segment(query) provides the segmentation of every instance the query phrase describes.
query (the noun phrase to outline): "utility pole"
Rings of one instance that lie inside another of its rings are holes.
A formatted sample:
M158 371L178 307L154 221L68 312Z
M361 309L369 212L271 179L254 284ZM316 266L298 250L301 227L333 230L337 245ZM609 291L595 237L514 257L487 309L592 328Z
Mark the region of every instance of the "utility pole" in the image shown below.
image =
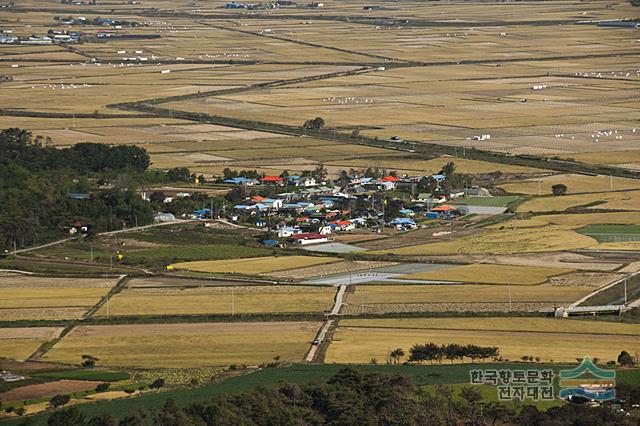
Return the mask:
M512 311L512 303L511 286L509 282L508 286L508 290L509 304L509 311Z
M93 248L91 243L90 246L90 261L93 262Z
M235 314L235 302L234 289L232 289L231 292L231 304L232 316L236 315Z
M611 172L610 177L610 190L613 190L613 176Z
M362 313L366 312L365 311L364 300L364 286L361 290L361 305Z

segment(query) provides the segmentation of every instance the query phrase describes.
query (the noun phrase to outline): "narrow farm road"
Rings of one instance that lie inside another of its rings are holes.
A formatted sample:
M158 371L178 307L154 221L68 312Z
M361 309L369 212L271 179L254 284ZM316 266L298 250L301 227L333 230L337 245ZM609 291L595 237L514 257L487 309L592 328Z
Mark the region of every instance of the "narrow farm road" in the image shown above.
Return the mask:
M103 232L96 235L102 236L106 236L113 235L130 232L139 231L155 227L171 225L177 224L184 223L194 222L196 220L177 220L175 221L165 222L129 228L113 231ZM44 244L13 251L10 253L16 254L25 253L61 244L79 238L76 236L71 237Z
M320 346L324 343L327 333L334 324L334 320L328 319L324 321L305 358L305 362L312 362L315 358L317 352ZM333 307L329 315L333 316L338 314L343 303L343 299L348 285L340 285L336 295Z

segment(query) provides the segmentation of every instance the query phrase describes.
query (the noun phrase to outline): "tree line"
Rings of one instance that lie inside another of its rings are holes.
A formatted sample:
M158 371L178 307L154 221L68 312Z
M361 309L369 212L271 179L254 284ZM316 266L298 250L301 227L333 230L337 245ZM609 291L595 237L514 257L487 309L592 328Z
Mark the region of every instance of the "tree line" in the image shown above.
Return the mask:
M418 363L425 362L436 362L441 363L443 359L453 362L457 360L462 361L467 358L474 362L477 360L494 359L499 356L499 348L495 347L484 347L471 344L463 346L455 343L444 345L440 345L430 342L425 344L416 344L410 350L409 361Z
M346 367L324 381L301 385L284 382L269 387L261 386L248 393L215 396L207 402L196 402L181 407L172 399L168 399L162 408L154 411L139 410L118 420L109 412L90 418L75 406L53 413L48 420L49 426L139 426L146 425L169 426L246 425L266 426L275 425L363 425L367 426L420 425L481 425L516 424L529 426L584 425L611 425L632 424L628 419L606 407L595 408L568 404L541 412L536 407L520 403L518 412L509 404L485 400L479 390L469 385L457 390L449 386L437 385L429 387L417 386L407 376L366 373Z
M0 247L3 251L60 238L68 233L70 227L77 223L88 226L94 232L113 230L126 226L143 225L152 221L153 209L149 203L141 199L136 190L136 175L144 173L149 165L149 157L144 149L132 146L112 146L82 142L70 148L56 149L48 138L36 137L26 130L12 128L0 131L0 236Z

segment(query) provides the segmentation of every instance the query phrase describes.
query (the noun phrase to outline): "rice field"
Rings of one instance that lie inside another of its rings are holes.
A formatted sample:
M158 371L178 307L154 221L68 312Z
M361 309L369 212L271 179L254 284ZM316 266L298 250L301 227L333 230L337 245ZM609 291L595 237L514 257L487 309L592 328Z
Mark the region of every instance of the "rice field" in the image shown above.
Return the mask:
M0 328L0 358L7 358L21 361L25 359L38 349L41 344L49 340L58 336L63 328L53 327L32 327L30 328Z
M129 288L110 298L108 310L110 316L155 315L225 314L319 312L330 310L335 296L335 289L331 287L312 286L226 286L222 287L170 288L159 289ZM105 316L108 308L104 305L95 315Z
M387 359L389 352L399 346L407 352L413 345L431 342L438 344L456 343L498 347L502 358L506 360L518 360L523 356L539 357L544 362L572 362L586 355L598 358L603 361L615 360L622 349L634 353L640 349L640 326L633 324L617 324L595 321L535 318L492 318L422 319L349 320L341 321L326 355L326 362L355 363L368 363L373 357L381 361Z
M440 281L491 284L532 285L544 283L551 277L572 272L571 269L536 267L505 265L477 264L472 264L424 272L402 275L396 278L404 279Z
M176 368L239 365L256 365L273 361L274 357L280 356L284 360L296 362L301 361L319 327L319 323L309 322L281 322L263 323L257 322L247 323L235 322L230 323L164 324L89 326L79 326L66 336L50 351L42 359L47 361L77 364L81 361L80 354L92 354L100 359L98 365L152 368Z
M640 191L625 191L623 192L597 193L591 194L579 194L560 196L550 196L535 198L528 201L519 206L517 212L560 212L570 208L577 207L588 208L592 210L605 209L614 209L634 211L640 210Z
M88 309L96 304L109 290L116 283L118 279L70 278L45 278L13 275L1 277L0 282L0 320L10 321L36 319L71 319L80 318Z
M546 226L538 228L522 228L493 230L462 237L448 241L417 245L386 250L380 253L412 256L429 255L474 254L504 254L548 252L568 250L592 247L598 244L595 240L568 229L558 226Z
M509 290L503 285L488 285L480 284L476 285L462 284L434 285L408 285L374 285L358 286L353 293L347 293L346 303L357 306L363 304L368 308L374 308L378 305L409 304L431 304L438 305L463 303L467 304L478 303L509 303L509 292L513 303L545 303L549 304L573 302L590 293L595 289L585 286L514 286Z
M222 260L189 262L179 263L172 265L175 270L185 270L197 272L226 274L259 275L281 271L331 263L340 261L339 259L330 257L298 256L283 256L279 257L266 257L239 259Z
M567 194L605 192L613 191L640 189L640 181L629 179L605 176L593 176L570 174L560 174L515 182L502 185L500 187L509 192L513 193L535 195L546 195L551 194L553 185L560 184L566 185L567 189Z

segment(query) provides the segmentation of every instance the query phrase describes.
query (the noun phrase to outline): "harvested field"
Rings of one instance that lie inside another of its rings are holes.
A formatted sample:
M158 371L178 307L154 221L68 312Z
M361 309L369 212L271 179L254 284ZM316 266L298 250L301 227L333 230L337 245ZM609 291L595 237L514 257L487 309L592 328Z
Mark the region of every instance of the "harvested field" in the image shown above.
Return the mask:
M94 389L100 382L95 381L77 380L59 380L52 382L35 384L14 388L0 395L2 398L3 402L9 403L13 402L35 400L43 398L51 397L58 394L67 394Z
M601 213L595 211L587 213L575 214L538 215L530 219L506 221L489 227L494 229L507 228L541 227L549 224L566 226L572 229L575 229L590 225L610 224L631 225L635 225L640 224L640 218L637 213L631 212Z
M200 272L251 275L267 275L272 272L301 268L330 263L338 262L339 258L325 257L301 256L286 256L282 257L266 257L226 260L206 261L178 263L173 265L176 270L186 270Z
M301 361L319 327L319 323L309 322L283 322L263 323L255 322L247 323L222 323L91 326L83 326L77 327L44 356L44 360L74 363L79 363L81 354L89 353L99 358L102 366L133 366L151 368L165 367L172 368L212 366L223 366L231 364L256 365L273 360L279 354L284 360Z
M605 209L614 209L636 211L640 211L640 191L628 191L624 192L619 192L584 194L535 198L524 203L518 207L517 211L522 212L559 212L574 207L581 207L588 208L592 210Z
M548 226L543 228L531 228L507 230L495 230L462 237L454 240L387 250L380 253L391 253L399 255L436 255L459 254L505 254L562 251L596 246L597 242L591 238L557 226Z
M283 271L269 274L271 276L275 278L292 279L303 279L315 277L321 277L327 275L339 274L389 266L396 265L392 262L374 261L342 261L342 262L320 265L297 269Z
M368 320L342 320L326 355L326 362L367 363L372 358L385 361L390 350L400 346L406 351L414 344L432 342L439 344L457 343L499 347L503 359L516 360L525 355L538 356L545 362L573 362L587 353L604 361L615 360L621 350L636 351L640 349L640 325L630 324L614 324L597 321L563 320L536 318L495 318L411 319Z
M336 290L331 287L309 286L224 286L181 289L155 289L129 288L111 298L109 302L109 316L128 315L166 315L189 314L222 314L308 312L320 312L330 310ZM106 304L95 315L106 316Z
M462 263L466 262L530 266L568 268L580 270L602 271L600 272L612 271L623 266L620 260L601 261L588 255L568 252L560 252L556 253L533 253L513 255L463 255L431 256L424 259L426 260L440 262L458 262Z
M547 281L550 277L568 273L573 271L569 269L517 266L480 264L473 264L432 271L422 272L396 277L402 279L463 282L472 283L499 284L529 285L540 284Z
M611 178L608 176L591 176L571 174L562 174L519 181L502 185L500 186L508 192L534 195L539 194L539 188L543 195L551 194L552 186L556 184L563 184L567 186L567 194L602 192L608 192L612 190L627 190L640 189L640 181L630 179L618 178Z
M363 308L367 312L405 312L408 308L400 305L411 305L410 311L418 311L416 304L438 306L440 311L450 311L452 306L462 304L466 305L464 311L486 310L485 305L491 304L500 305L498 311L508 311L509 295L514 305L513 310L517 311L517 304L534 304L540 309L574 302L593 291L593 287L587 286L514 286L509 290L503 285L460 285L456 284L440 285L410 285L359 285L353 293L347 293L346 302L349 308ZM350 309L341 311L345 313L352 311ZM433 308L427 308L426 311L433 311Z
M498 171L504 174L521 174L526 175L550 173L546 170L533 168L507 164L503 164L453 157L444 156L430 160L416 160L409 158L403 158L394 159L393 157L380 159L342 160L329 163L332 166L339 166L347 169L357 167L363 168L372 167L377 167L381 169L391 169L410 174L434 174L442 170L443 166L449 162L454 162L457 173L472 174L486 174Z
M18 360L23 360L30 356L42 343L58 336L63 329L59 327L32 327L28 328L0 328L0 357Z
M80 318L90 307L95 305L109 290L118 281L112 277L108 279L62 278L20 276L15 275L3 277L0 281L0 320L55 319L65 319Z

